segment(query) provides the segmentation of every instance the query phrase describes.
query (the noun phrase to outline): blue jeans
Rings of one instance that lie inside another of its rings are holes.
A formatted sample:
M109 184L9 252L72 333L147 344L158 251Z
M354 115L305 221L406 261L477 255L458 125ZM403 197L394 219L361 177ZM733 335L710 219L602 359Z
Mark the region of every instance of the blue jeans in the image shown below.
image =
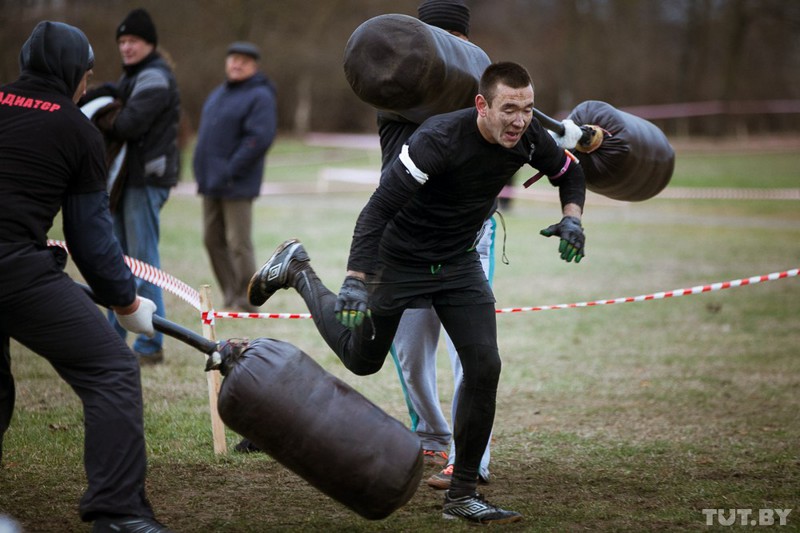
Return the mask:
M125 254L160 269L159 241L160 233L160 211L168 199L170 188L146 186L144 187L126 187L113 216L113 230ZM151 300L157 305L156 315L166 317L161 288L137 278L137 294ZM151 339L139 334L133 344L133 351L147 355L161 350L163 345L163 334L157 331L155 336ZM127 332L117 322L112 312L108 312L109 319L122 338L126 338Z

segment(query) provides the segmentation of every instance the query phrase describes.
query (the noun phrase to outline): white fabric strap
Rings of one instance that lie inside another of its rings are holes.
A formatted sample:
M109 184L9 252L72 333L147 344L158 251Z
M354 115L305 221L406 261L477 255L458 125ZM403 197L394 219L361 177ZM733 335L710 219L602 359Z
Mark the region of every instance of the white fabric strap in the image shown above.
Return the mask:
M403 144L399 158L411 176L420 184L425 184L429 178L429 176L418 168L412 160L409 154L409 149L408 144Z

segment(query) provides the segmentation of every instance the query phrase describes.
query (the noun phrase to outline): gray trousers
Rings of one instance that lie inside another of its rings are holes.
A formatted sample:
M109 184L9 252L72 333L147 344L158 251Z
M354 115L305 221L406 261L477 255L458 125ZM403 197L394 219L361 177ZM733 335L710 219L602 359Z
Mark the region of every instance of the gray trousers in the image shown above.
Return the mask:
M391 349L392 357L397 367L412 422L412 430L418 434L425 450L444 451L449 448L449 465L455 462L455 444L452 438L451 427L441 408L438 392L436 360L441 324L435 310L431 309L408 309L404 312ZM495 222L491 217L484 223L483 234L477 246L484 272L491 285L493 279ZM452 367L454 380L454 392L450 419L454 421L463 377L463 372L458 354L449 337L445 332L445 339ZM491 445L487 444L479 466L481 474L488 478Z
M256 264L252 239L252 209L253 199L227 199L203 197L204 244L209 256L210 262L224 299L223 303L224 307L253 311L247 299L247 288L249 281L256 269Z

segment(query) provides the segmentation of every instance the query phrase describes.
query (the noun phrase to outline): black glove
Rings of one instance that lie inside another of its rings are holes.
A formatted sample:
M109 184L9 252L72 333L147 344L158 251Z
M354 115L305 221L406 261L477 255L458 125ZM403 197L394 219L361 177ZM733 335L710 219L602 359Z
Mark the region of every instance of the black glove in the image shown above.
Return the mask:
M585 236L579 219L571 216L565 216L558 224L554 224L540 231L540 234L546 237L556 235L561 237L559 251L561 258L568 262L574 260L578 264L584 256L584 250Z
M352 329L362 324L364 317L368 312L367 306L368 296L366 285L364 281L355 277L347 276L344 281L338 295L334 310L335 315L338 321L348 328Z

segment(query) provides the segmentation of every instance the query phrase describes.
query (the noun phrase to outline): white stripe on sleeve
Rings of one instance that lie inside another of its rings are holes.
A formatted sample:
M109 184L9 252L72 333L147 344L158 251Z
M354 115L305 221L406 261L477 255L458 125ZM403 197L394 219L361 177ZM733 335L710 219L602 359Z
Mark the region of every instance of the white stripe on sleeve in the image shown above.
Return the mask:
M429 176L418 168L412 160L409 154L408 144L404 144L401 150L399 157L400 160L413 178L420 184L424 184L428 181Z

